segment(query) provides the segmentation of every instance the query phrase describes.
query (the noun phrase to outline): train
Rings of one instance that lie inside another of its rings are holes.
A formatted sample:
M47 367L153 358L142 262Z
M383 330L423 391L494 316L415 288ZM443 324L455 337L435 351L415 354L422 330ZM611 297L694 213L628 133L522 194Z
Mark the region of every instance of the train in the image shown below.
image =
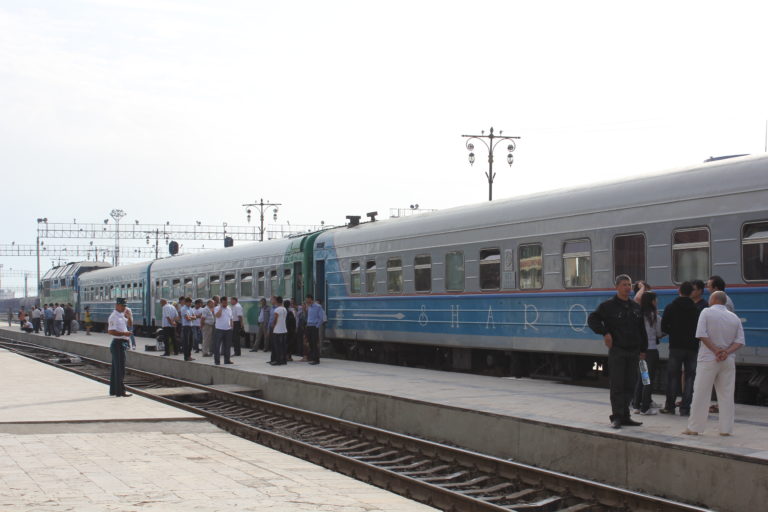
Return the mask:
M256 333L257 300L274 295L298 299L310 292L324 304L328 318L325 335L336 355L369 361L421 365L454 370L578 379L601 369L607 355L601 339L587 328L587 315L614 293L613 276L624 273L650 283L658 294L660 309L676 297L680 282L722 276L746 331L747 346L737 353L742 389L756 397L768 397L768 154L723 159L654 174L384 220L352 221L343 226L292 237L82 273L77 282L78 310L90 305L95 321L104 322L117 296L127 297L140 327L150 330L159 324L159 299L183 296L238 295L245 310L245 330ZM661 354L664 359L667 345L662 342Z

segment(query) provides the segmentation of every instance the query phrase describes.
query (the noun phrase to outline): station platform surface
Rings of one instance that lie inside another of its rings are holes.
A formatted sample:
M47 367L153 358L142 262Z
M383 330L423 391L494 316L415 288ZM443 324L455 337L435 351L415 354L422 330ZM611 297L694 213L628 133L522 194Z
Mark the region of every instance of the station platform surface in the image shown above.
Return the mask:
M609 425L610 408L608 390L540 380L503 378L329 359L323 359L318 366L293 361L285 366L269 366L267 353L243 350L241 357L233 357L234 365L213 366L213 360L194 353L195 361L185 363L181 357L143 351L143 344L155 344L151 338L137 338L138 350L129 352L127 365L152 371L163 370L175 376L205 383L251 384L263 390L266 399L435 440L450 442L466 448L646 492L725 510L741 510L754 499L768 501L768 407L737 405L734 436L718 436L716 415L711 415L704 436L682 436L688 418L667 415L633 416L644 425L615 431ZM109 335L80 333L56 338L25 334L9 329L25 339L86 355L102 352L110 343ZM723 474L737 474L736 482L689 486L682 475L699 482L719 482ZM654 396L655 402L663 403L663 396Z
M434 509L222 431L199 416L137 396L122 398L110 397L105 385L0 349L0 484L0 510L7 511L205 511L236 510L315 511L322 510L348 512L377 511L426 511Z

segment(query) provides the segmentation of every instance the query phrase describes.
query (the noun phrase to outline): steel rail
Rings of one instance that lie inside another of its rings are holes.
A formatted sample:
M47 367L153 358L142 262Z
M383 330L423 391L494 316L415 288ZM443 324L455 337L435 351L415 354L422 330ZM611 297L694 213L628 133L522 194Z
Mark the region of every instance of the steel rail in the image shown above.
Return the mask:
M203 416L231 433L312 462L443 510L466 511L559 510L572 512L586 510L608 510L702 512L706 509L561 473L498 458L301 409L166 376L128 368L126 382L138 376L142 385L126 385L132 393ZM34 355L30 351L69 357L68 353L25 342L8 342L0 337L0 346L24 356L105 383L109 382L102 371L111 365L102 361L76 356L83 363L92 367L91 372ZM204 391L208 402L160 396L144 389L159 383L172 387L187 387ZM303 439L295 433L310 432L315 429L326 437ZM252 424L260 419L268 422L266 427ZM416 463L404 464L413 459L422 459Z

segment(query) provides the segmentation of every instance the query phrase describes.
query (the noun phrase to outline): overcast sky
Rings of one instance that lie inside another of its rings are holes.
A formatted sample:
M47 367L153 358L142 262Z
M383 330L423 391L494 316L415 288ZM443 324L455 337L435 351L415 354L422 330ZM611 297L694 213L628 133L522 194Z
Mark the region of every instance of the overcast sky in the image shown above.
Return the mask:
M101 222L112 208L124 208L130 221L246 225L242 204L261 197L283 203L278 222L342 224L346 215L418 204L425 208L444 208L487 200L486 157L482 150L471 168L461 135L490 128L521 136L511 170L502 147L497 153L494 197L501 198L699 163L712 155L763 152L768 114L766 58L766 2L607 2L294 1L290 2L159 0L0 0L0 167L2 171L2 243L34 243L37 216L55 222ZM34 258L0 258L5 267L35 271Z

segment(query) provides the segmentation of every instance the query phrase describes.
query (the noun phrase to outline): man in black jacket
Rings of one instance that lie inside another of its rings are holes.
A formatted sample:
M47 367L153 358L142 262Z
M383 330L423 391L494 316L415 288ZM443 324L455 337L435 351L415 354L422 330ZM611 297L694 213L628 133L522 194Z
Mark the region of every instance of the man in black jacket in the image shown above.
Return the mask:
M638 426L643 423L630 419L629 404L632 399L637 378L639 360L644 359L647 348L647 335L640 306L629 298L632 287L630 276L622 274L615 278L616 295L611 299L602 303L588 318L588 325L597 334L602 335L606 346L609 350L610 396L612 411L610 418L612 427L616 429L626 426Z
M660 412L666 414L675 414L675 398L679 393L683 367L685 380L681 403L679 411L681 416L689 416L699 348L699 342L695 335L700 311L692 299L693 285L686 281L679 286L679 297L665 307L662 319L662 330L669 335L669 355L667 365L667 393L665 406Z

